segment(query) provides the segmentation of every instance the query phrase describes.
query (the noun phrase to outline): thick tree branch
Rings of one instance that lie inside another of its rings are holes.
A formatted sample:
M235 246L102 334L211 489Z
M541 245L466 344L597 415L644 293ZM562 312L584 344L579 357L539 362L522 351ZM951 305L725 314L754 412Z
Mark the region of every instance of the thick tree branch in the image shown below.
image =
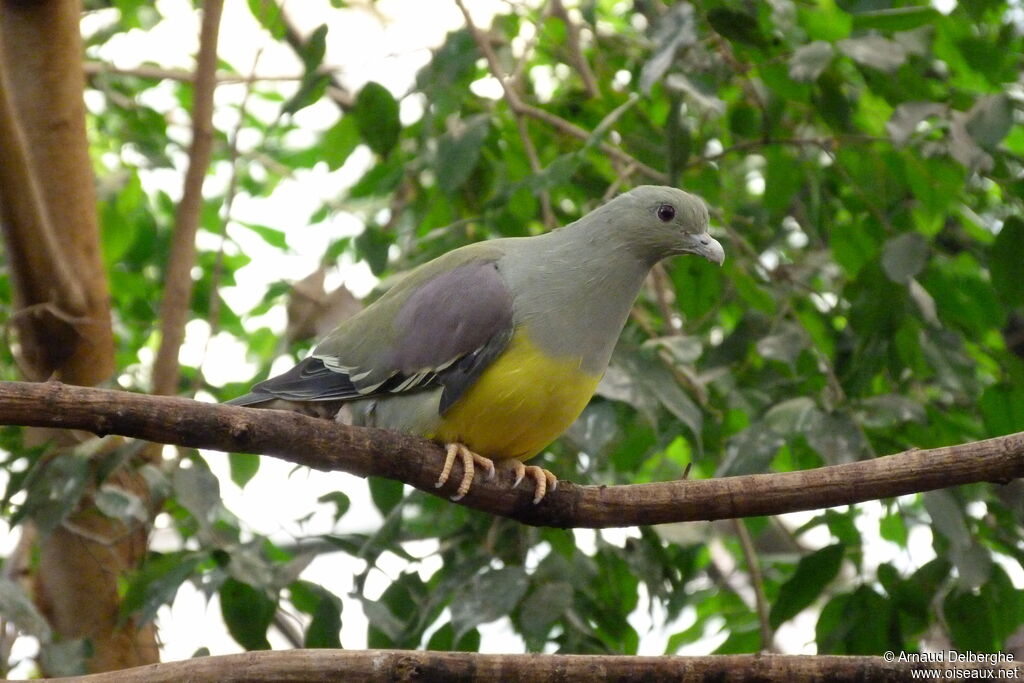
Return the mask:
M7 252L5 263L12 273L22 372L31 379L55 378L71 383L88 385L107 381L115 366L109 290L100 246L93 167L86 134L80 25L82 9L78 0L23 1L0 0L0 120L0 195ZM90 671L120 669L158 660L154 627L119 618L120 590L118 576L138 563L145 551L145 529L128 529L91 507L88 492L77 509L54 532L41 535L31 557L32 594L39 609L60 639L86 638L92 647L85 664ZM108 479L146 499L143 481L136 472L118 468ZM70 433L37 432L26 434L26 445L69 437Z
M216 85L217 43L223 0L205 0L194 84L192 119L193 135L182 196L177 212L174 239L165 276L164 296L161 308L161 342L153 368L153 392L159 394L176 394L179 373L178 354L183 341L192 291L191 271L195 263L195 239L201 214L203 181L209 167L212 154L213 138L212 122L214 93Z
M237 681L310 682L346 680L384 680L388 681L433 680L453 681L490 680L511 682L644 680L649 682L692 680L737 681L832 681L837 682L872 681L881 682L910 680L910 671L978 670L980 677L997 668L980 662L953 667L939 663L886 662L882 657L856 656L738 655L685 657L667 656L646 656L495 654L452 652L387 650L350 651L336 650L288 650L255 652L200 658L141 667L111 673L61 679L69 683L150 683L215 680L224 683ZM1021 666L1011 662L1005 666L1020 675Z
M94 177L86 139L79 25L81 10L78 2L19 2L0 0L0 89L3 99L0 116L0 191L8 269L12 271L17 306L25 312L16 319L24 370L31 379L55 378L77 384L95 384L107 380L113 369L113 344L106 277L99 250Z
M461 504L532 525L599 528L766 515L851 504L981 481L1003 483L1024 476L1024 432L986 440L927 450L912 450L881 458L803 471L622 486L578 486L564 481L538 505L531 504L532 491L510 488L512 473L507 470L490 482L478 479ZM443 460L442 448L426 440L385 430L351 427L288 412L205 404L182 398L168 398L48 383L0 382L0 424L80 429L101 435L114 434L189 447L265 454L321 470L343 470L359 476L373 475L396 479L433 494L450 495L461 478L460 463L444 489L433 488Z

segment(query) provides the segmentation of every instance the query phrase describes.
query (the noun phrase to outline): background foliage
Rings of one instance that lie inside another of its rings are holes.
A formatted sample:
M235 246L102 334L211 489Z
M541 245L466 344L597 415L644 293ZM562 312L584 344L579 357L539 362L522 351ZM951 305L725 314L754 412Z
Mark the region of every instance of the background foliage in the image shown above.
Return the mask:
M576 219L607 196L641 183L671 183L706 198L728 254L722 270L686 257L665 263L645 288L598 396L570 432L538 460L563 478L587 484L633 483L699 477L806 468L1024 431L1024 191L1020 6L996 1L959 2L946 14L928 5L875 1L686 2L585 0L567 10L557 1L502 5L483 39L465 27L449 34L404 93L370 82L353 91L323 64L326 26L297 41L274 4L249 1L270 41L292 41L306 72L298 82L252 82L235 127L217 122L214 173L236 177L209 190L200 238L192 317L244 343L263 378L281 352L300 359L338 304L321 286L341 258L364 261L382 280L472 240L537 233ZM477 650L481 625L503 618L531 651L636 653L648 634L641 621L667 638L666 651L754 652L760 648L854 654L953 647L985 653L1021 647L1024 604L1021 484L972 486L794 517L589 534L523 527L382 481L367 482L383 521L376 529L306 538L287 546L255 534L220 505L217 480L195 452L145 471L149 484L164 495L175 540L124 581L124 609L150 619L188 580L219 597L226 629L245 649L264 649L279 611L301 616L300 645L337 648L346 609L366 612L369 646ZM97 68L89 79L90 127L123 388L144 391L175 200L144 179L161 169L180 170L184 139L178 126L191 95L187 83ZM356 215L365 229L331 242L310 282L320 304L304 311L291 283L279 282L251 310L235 310L220 294L243 268L272 269L240 250L236 235L253 232L273 251L287 252L292 231L312 230L343 212ZM3 513L15 526L30 518L45 532L66 517L93 471L80 456L47 468L7 430ZM294 207L309 226L224 223L233 196L268 197L284 179L321 166L352 169L357 179L327 201ZM93 0L86 55L95 56L122 32L151 30L165 20L148 2ZM345 552L361 567L353 598L301 576L310 552ZM0 583L0 612L46 644L50 635L16 585ZM102 485L97 503L106 515L127 519L146 514L132 493ZM228 399L250 382L213 386L196 367L186 367L180 392ZM410 561L380 595L361 591L371 570L387 553ZM340 530L362 514L340 490L308 505L333 510ZM231 479L244 487L261 465L256 457L231 455ZM312 130L302 125L304 108L333 106L331 125ZM289 303L293 319L287 331L266 327L264 313ZM510 76L511 96L494 87L493 70ZM0 351L5 378L16 378L7 347ZM224 73L247 73L248 64L220 64ZM157 88L175 95L169 102L146 94ZM0 296L10 303L10 284L2 278Z

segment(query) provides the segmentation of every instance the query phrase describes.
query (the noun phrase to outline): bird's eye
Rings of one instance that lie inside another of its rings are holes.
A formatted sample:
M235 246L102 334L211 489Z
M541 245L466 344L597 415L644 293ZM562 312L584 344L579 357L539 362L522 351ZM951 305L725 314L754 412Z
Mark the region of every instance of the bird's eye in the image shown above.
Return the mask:
M661 204L657 210L657 215L660 220L667 223L674 219L676 212L674 207L669 204Z

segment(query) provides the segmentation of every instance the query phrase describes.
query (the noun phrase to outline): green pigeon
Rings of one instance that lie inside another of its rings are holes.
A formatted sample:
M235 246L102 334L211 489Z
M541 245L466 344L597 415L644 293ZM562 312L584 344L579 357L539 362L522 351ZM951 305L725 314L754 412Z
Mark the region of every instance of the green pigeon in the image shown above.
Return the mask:
M458 248L414 269L379 299L343 323L320 342L310 356L285 373L254 385L252 392L228 402L238 405L291 409L356 424L396 430L434 440L446 446L446 460L436 485L445 485L456 457L463 462L464 474L453 500L468 493L478 466L494 477L495 461L514 470L516 487L526 476L533 480L535 504L558 485L556 477L544 468L523 465L571 426L593 395L648 272L660 259L679 254L697 254L720 266L725 258L722 245L708 234L708 211L701 198L669 186L641 186L618 196L569 225L541 235L490 240Z

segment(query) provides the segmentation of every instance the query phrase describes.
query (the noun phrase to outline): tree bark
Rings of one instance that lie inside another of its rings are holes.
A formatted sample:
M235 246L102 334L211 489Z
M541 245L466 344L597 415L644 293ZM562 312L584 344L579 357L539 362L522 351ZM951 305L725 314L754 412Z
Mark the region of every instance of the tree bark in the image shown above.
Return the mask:
M1005 483L1024 476L1024 432L986 440L926 450L913 450L874 459L802 471L621 486L578 486L564 480L536 506L529 487L511 488L512 472L502 469L493 480L476 479L461 504L532 525L601 528L767 515L844 505L977 482ZM457 462L448 483L439 490L434 485L444 459L442 447L427 440L390 431L348 426L291 412L201 403L187 399L67 386L54 382L43 384L0 382L0 424L57 427L90 431L98 435L118 434L157 442L226 451L262 453L321 470L342 470L361 476L375 475L400 480L430 494L450 496L462 478L461 465Z
M314 683L343 680L404 681L431 681L576 682L621 681L676 682L685 680L787 682L813 681L848 682L900 682L910 680L913 671L938 672L938 680L946 669L959 668L958 673L979 673L960 678L983 678L988 671L998 675L1000 667L1012 670L1007 678L1019 678L1024 672L1016 663L992 666L982 663L969 663L956 667L941 663L887 662L883 657L857 656L732 655L687 657L669 656L639 656L510 654L385 650L353 651L329 650L289 650L254 652L165 663L109 674L62 679L68 683L173 683L185 681Z
M91 385L109 381L115 362L107 279L101 257L93 173L85 130L84 81L79 20L82 8L77 0L0 1L0 212L17 310L13 318L18 343L15 349L23 374L31 380L57 379L74 384ZM138 630L131 621L119 625L118 575L138 564L146 549L146 529L126 530L91 507L87 499L61 528L39 539L39 560L34 577L37 603L57 634L64 639L87 638L94 651L86 666L94 672L158 661L153 626ZM76 442L69 433L48 431L29 434L30 444L50 440L64 448ZM109 480L143 495L140 478L121 470Z
M174 236L164 280L164 293L160 317L161 341L153 369L153 394L173 395L177 393L179 374L178 354L184 340L193 289L191 272L196 262L196 236L199 225L203 200L202 187L211 161L213 145L213 103L216 86L217 44L223 0L206 0L203 5L203 15L199 49L193 87L192 138L182 197L177 208Z

